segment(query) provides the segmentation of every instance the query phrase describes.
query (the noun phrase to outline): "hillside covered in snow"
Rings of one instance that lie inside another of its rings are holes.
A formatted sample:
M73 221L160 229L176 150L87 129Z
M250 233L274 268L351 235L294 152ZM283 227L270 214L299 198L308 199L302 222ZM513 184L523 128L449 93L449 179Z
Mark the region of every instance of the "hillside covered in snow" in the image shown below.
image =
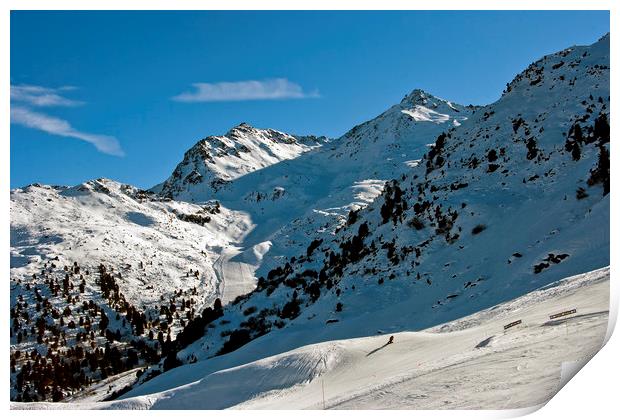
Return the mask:
M80 401L70 406L77 409L444 409L513 409L538 406L549 400L569 378L570 370L562 364L568 361L583 364L599 350L606 332L608 316L609 267L566 279L513 300L463 318L422 331L395 333L393 344L388 344L387 334L314 344L248 363L234 361L234 352L228 359L220 358L219 364L204 362L178 369L177 375L158 378L161 392L104 403ZM66 405L37 403L12 406L19 409L62 408ZM579 313L549 320L549 314L559 313L567 308L577 308ZM506 330L504 326L518 319L521 323ZM178 387L181 376L187 385Z
M222 408L240 405L246 408L317 407L315 379L344 367L365 369L357 352L386 339L383 335L401 333L406 346L428 341L430 355L434 339L417 333L519 298L562 279L609 266L609 35L590 46L570 48L537 60L510 82L498 102L485 106L462 106L416 89L378 117L357 126L340 138L297 136L241 124L224 135L204 138L189 150L170 177L148 191L102 179L71 187L33 185L11 191L11 305L12 399L19 401L56 400L87 401L125 397L120 407L158 407L161 401L180 407ZM211 401L202 397L202 381L181 392L167 390L204 379L207 387L243 380L244 375L257 375L268 388L229 391L240 398L232 402L223 395ZM364 377L350 379L329 402L329 407L399 406L394 400L364 399ZM417 399L402 398L402 407L437 407ZM256 396L272 389L290 389L271 399ZM607 295L600 285L597 308L602 312ZM457 406L471 408L484 402L464 399ZM461 353L456 346L454 357L469 357L469 340ZM523 339L543 340L544 328ZM51 374L61 375L57 384L44 379ZM396 385L397 372L384 377ZM291 368L308 379L289 376ZM526 398L514 404L539 402Z

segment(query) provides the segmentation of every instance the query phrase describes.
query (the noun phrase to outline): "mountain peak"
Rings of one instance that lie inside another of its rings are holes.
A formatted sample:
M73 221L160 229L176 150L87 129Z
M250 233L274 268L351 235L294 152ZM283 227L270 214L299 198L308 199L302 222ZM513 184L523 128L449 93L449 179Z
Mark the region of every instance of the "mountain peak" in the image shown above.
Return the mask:
M248 123L246 122L242 122L232 128L233 129L254 129L257 127L254 127Z
M463 120L467 119L466 113L470 112L477 107L471 106L464 106L435 96L421 89L415 89L404 97L396 109L403 113L408 115L416 121L434 122L437 123L451 121ZM460 125L457 121L455 125Z
M240 133L246 133L261 130L245 122L242 122L237 125L231 128L226 134L227 136L231 134Z
M421 89L414 89L413 91L404 97L401 101L401 105L422 105L426 104L430 100L442 100L427 92Z

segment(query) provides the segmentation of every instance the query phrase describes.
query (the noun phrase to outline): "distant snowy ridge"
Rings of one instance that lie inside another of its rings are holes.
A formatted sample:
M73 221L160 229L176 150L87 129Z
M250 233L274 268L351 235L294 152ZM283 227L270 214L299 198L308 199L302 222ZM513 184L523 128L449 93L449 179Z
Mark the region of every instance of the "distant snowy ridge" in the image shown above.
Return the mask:
M183 161L178 164L173 173L164 183L154 187L153 191L170 198L186 201L206 201L212 198L212 194L228 182L246 174L284 160L296 158L303 153L320 146L329 140L325 137L305 136L294 136L271 129L260 129L252 127L246 123L241 123L223 136L210 136L201 140L185 153Z

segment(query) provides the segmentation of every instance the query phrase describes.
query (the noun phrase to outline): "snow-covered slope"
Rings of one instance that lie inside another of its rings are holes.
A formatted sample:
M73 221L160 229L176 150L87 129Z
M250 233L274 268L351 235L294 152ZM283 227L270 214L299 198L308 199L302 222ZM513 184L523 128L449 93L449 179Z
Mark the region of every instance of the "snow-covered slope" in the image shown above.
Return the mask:
M158 303L161 295L170 293L179 288L199 288L203 299L211 303L216 296L217 281L211 265L219 255L209 250L225 246L236 239L249 223L243 215L224 209L213 210L214 206L164 200L153 194L109 180L99 179L72 187L55 187L35 185L11 191L11 275L14 279L30 277L38 272L44 263L59 257L58 265L71 265L75 262L92 269L102 263L122 272L121 287L128 300L140 306ZM192 215L202 219L204 224L187 220ZM198 276L186 276L190 269L199 272Z
M291 257L305 251L309 238L321 232L332 232L345 222L351 210L358 210L366 206L380 194L386 181L399 176L417 164L435 138L442 132L467 120L476 108L472 106L462 106L436 97L417 88L404 98L401 102L375 118L355 127L342 137L332 142L332 148L325 147L315 153L303 156L293 170L299 179L310 185L311 191L320 192L313 197L308 197L308 191L295 191L294 176L289 176L289 182L284 187L293 197L298 197L302 204L298 209L288 208L268 216L281 221L283 216L287 220L272 231L263 230L249 236L245 246L268 240L274 244L265 262L258 271L258 275L266 275L268 271L284 261L284 257ZM414 116L421 111L442 116L435 119L424 119ZM266 206L261 209L267 215L269 210ZM272 173L278 170L277 166L268 171ZM253 179L263 175L255 172Z
M606 332L609 306L609 267L566 279L513 300L455 321L422 331L396 333L393 344L387 345L388 335L380 335L314 344L248 363L233 354L215 360L178 368L177 375L162 376L155 379L165 391L106 403L77 403L70 407L82 409L215 409L230 408L253 409L505 409L531 407L548 401L560 388L562 362L586 361L599 350ZM12 409L67 408L65 404L13 404ZM550 320L549 315L576 308L577 313ZM504 326L518 319L522 323L506 330ZM179 378L184 378L187 385L180 386Z
M136 379L134 368L158 362L166 339L175 339L186 323L221 296L224 286L212 267L220 256L219 251L238 239L248 228L250 222L245 215L222 208L216 203L194 204L168 200L134 187L99 178L70 188L33 185L11 191L11 399L70 397L72 393L83 394L86 385L131 371L130 383ZM68 370L79 381L59 380L46 387L48 376L64 377ZM83 366L84 355L102 360ZM115 363L111 359L110 347L118 351ZM24 366L32 366L31 373L24 374Z

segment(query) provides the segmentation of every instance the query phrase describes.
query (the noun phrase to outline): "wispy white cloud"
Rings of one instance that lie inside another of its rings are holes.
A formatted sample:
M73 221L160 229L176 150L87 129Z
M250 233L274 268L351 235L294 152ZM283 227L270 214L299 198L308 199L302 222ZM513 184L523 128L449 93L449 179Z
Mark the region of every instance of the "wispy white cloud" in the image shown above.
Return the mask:
M68 121L32 110L33 107L70 107L83 105L84 102L67 98L61 93L77 89L71 86L66 86L55 88L31 85L11 85L10 95L11 99L11 123L42 131L54 135L73 138L88 142L95 146L100 152L116 156L124 156L124 153L117 139L111 136L95 134L80 131L73 128Z
M65 97L60 94L61 92L73 90L76 88L70 86L66 86L58 88L49 88L40 86L26 85L11 85L10 96L12 101L23 103L33 106L43 107L64 106L76 106L83 105L84 102L71 99Z
M319 96L318 92L305 92L301 86L284 78L278 78L259 81L254 80L231 82L205 83L193 83L194 90L189 92L184 92L172 98L173 100L181 102L208 102L231 101L268 100L309 98Z
M92 144L101 152L116 156L124 156L124 153L117 139L110 136L94 134L79 131L73 128L67 121L41 113L33 111L23 106L11 106L11 122L17 124L31 128L40 130L50 134L82 140Z

